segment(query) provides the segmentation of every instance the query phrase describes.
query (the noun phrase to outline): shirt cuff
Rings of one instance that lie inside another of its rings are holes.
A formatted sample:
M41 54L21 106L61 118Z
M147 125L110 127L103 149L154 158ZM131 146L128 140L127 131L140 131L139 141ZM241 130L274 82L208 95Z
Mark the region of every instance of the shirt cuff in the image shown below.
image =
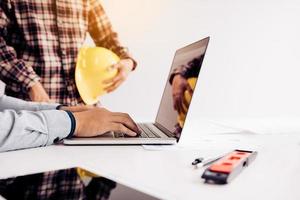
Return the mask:
M67 112L68 116L70 117L71 123L71 130L68 136L66 137L68 138L72 138L74 135L76 127L76 120L72 112L68 111L64 111Z
M46 111L41 111L45 117L48 129L48 136L47 145L51 145L52 144L58 142L71 135L73 136L72 129L72 120L71 120L69 115L66 111L50 110L44 110Z

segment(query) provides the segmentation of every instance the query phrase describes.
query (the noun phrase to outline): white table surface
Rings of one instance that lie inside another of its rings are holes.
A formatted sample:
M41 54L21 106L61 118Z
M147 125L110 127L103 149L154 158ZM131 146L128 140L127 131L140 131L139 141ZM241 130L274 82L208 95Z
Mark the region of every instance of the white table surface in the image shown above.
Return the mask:
M257 126L254 133L251 126L259 123L249 123L238 121L231 121L230 128L222 122L223 128L213 123L199 123L195 121L187 125L180 144L171 147L161 148L157 147L153 150L146 150L141 146L78 146L74 147L66 146L55 146L10 152L0 153L0 178L4 178L72 167L81 167L125 185L162 199L198 199L202 198L217 199L269 199L276 200L283 199L296 200L300 199L299 181L300 177L300 128L297 134L297 127L287 126L288 128L277 131L273 128L268 134L267 127L259 127L265 132L259 131ZM191 166L191 162L197 157L201 156L206 157L225 153L236 148L259 151L255 161L230 183L226 185L206 185L200 177L204 170L203 168L195 169ZM240 130L233 125L242 125L248 130Z

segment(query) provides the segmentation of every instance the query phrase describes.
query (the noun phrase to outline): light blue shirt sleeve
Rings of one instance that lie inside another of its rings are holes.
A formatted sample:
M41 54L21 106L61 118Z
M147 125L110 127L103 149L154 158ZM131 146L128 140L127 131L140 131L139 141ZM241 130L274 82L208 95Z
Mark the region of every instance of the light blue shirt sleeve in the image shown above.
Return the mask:
M54 104L46 103L41 103L25 101L20 99L15 98L3 95L0 95L0 111L2 111L8 109L12 109L16 111L25 110L32 111L47 110L51 110L56 109L59 104L52 103Z
M5 96L2 96L0 102L0 152L21 149L45 146L52 144L57 140L60 140L67 137L71 131L71 121L69 115L64 111L57 110L53 110L57 105L45 104L40 104L32 103L20 100ZM11 108L14 108L14 103L16 103L16 110ZM51 110L46 110L48 109L53 109Z

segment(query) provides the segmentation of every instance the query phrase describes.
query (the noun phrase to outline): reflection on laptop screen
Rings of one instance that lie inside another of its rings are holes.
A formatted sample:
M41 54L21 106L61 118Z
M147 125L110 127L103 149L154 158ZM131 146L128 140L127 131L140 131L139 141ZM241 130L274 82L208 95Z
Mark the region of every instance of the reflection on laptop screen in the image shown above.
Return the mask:
M175 137L179 139L181 134L182 129L184 125L185 120L195 87L204 57L209 40L209 38L204 39L183 48L178 50L175 55L172 65L167 84L166 85L155 122L172 133Z

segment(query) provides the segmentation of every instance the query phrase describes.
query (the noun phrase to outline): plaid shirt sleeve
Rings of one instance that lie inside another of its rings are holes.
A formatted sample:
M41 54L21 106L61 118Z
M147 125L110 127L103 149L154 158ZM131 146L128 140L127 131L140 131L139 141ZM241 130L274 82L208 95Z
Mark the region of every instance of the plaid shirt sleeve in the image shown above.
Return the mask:
M91 0L90 3L90 8L88 16L89 19L88 30L90 34L97 46L101 46L111 50L117 54L120 58L124 59L129 58L133 60L134 64L134 68L135 68L137 64L136 62L129 53L127 48L121 45L118 39L118 35L113 29L108 17L107 16L99 0Z
M5 82L10 82L12 81L18 83L23 86L24 89L27 90L36 82L40 80L38 76L34 71L32 67L28 66L26 66L24 62L21 60L17 58L17 54L14 48L8 45L5 40L7 26L9 25L10 21L5 12L3 4L0 4L0 79L4 81Z

